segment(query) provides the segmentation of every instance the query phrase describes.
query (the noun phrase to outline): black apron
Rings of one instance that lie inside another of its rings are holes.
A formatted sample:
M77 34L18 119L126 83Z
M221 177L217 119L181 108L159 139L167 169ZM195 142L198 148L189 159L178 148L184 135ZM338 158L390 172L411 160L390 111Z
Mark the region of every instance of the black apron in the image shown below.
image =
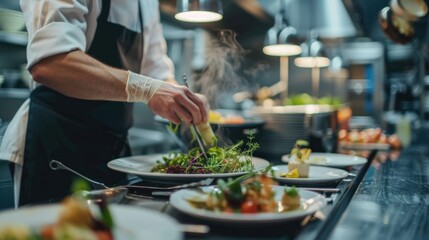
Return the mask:
M65 96L45 86L38 86L30 95L30 105L24 154L19 205L23 205L36 202L57 201L70 193L72 184L76 176L66 171L54 171L49 168L49 162L54 159L62 162L73 169L97 181L110 185L116 184L126 178L125 174L110 170L107 166L107 162L113 159L130 154L127 142L127 131L132 125L132 104L124 102L82 100ZM97 28L94 39L87 53L105 64L119 68L127 68L137 72L141 69L130 68L121 56L128 54L140 64L143 52L143 24L140 10L141 33L131 31L117 24L107 22L110 6L110 1L103 1L102 12L97 20ZM140 53L135 52L140 49Z

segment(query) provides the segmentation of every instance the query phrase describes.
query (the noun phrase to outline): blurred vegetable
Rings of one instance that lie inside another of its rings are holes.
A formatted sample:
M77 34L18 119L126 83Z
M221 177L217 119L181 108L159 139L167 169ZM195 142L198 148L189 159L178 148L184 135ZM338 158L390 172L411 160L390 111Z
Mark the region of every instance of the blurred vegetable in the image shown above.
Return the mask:
M295 95L294 95L289 98L285 99L284 102L285 105L296 105L317 104L323 104L330 105L335 108L339 108L340 107L342 103L341 99L337 97L327 96L319 98L313 97L306 93Z

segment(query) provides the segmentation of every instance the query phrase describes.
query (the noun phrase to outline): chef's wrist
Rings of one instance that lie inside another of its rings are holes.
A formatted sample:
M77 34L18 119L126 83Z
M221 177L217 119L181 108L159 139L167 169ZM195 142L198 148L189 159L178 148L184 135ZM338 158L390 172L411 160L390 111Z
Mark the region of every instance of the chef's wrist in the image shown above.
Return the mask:
M160 80L155 79L128 71L128 76L126 85L127 101L130 102L141 102L148 103L152 97L159 88L164 82Z

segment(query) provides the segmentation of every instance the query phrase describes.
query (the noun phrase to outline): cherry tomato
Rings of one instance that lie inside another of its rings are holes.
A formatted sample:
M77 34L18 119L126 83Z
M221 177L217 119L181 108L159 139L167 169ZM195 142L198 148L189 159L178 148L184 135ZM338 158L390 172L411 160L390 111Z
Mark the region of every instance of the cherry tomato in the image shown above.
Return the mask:
M98 240L113 240L113 236L112 236L111 232L107 231L95 231L95 233L97 237Z
M258 212L258 208L257 204L253 201L248 201L250 200L246 201L245 201L242 203L240 209L242 214L243 213L247 214L250 213L256 213Z

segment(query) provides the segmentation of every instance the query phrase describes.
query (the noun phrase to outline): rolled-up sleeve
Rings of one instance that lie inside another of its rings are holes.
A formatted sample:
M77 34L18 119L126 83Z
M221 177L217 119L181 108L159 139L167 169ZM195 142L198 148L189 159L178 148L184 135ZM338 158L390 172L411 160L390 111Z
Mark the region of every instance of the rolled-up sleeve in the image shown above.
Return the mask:
M28 68L44 58L54 55L78 49L84 51L87 49L87 29L88 19L94 14L89 14L88 5L87 1L81 0L69 0L65 1L53 0L21 0L21 5L25 18L27 30L29 34L29 38L27 50L27 54Z
M150 18L147 17L145 20L145 42L147 48L144 54L141 70L142 74L155 78L164 80L167 79L174 79L174 65L170 58L167 55L167 47L165 39L163 35L162 25L160 22L159 10L159 6L155 0L153 4L151 10L145 9L144 8L143 15L147 12L146 16L150 15ZM148 7L148 5L144 6Z

